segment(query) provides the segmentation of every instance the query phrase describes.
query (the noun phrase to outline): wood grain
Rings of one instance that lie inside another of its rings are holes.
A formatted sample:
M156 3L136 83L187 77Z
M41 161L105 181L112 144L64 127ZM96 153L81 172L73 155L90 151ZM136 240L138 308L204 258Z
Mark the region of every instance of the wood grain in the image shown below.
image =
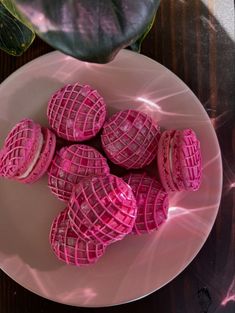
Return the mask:
M234 42L230 36L225 32L222 21L218 21L215 17L218 0L187 0L163 0L160 7L154 27L144 43L142 53L160 62L174 72L191 88L201 101L212 120L217 133L221 148L224 170L223 194L219 213L211 233L205 245L192 263L173 281L155 293L139 301L117 307L94 310L98 312L126 312L197 313L230 313L235 312L234 301L235 295L235 183L235 150L235 87ZM91 309L77 308L61 305L42 298L29 292L10 279L4 273L0 271L0 313L42 313L57 312L70 313L95 311ZM15 58L0 52L0 82L22 65L35 58L52 50L48 45L37 39L29 50L21 57ZM225 10L233 10L233 1L226 0ZM230 27L234 28L234 21L230 20ZM234 287L230 288L233 282Z

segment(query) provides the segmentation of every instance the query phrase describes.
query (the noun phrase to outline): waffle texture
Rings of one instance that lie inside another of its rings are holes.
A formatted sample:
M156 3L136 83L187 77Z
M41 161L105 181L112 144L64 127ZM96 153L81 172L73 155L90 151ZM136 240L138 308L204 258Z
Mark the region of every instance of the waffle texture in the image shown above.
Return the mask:
M1 172L2 176L9 178L15 178L19 177L25 173L29 165L33 160L36 152L39 147L39 137L41 133L41 126L29 119L25 119L16 124L12 129L5 140L1 155Z
M96 243L89 241L84 241L79 238L75 232L71 228L68 216L68 209L65 209L55 218L52 224L50 233L49 238L50 243L53 251L58 258L68 264L79 266L87 265L95 263L105 252L105 246L100 243Z
M123 177L124 181L131 187L134 195L136 199L137 207L137 215L134 226L132 232L134 234L140 235L145 233L149 233L157 229L164 223L167 218L169 204L168 195L159 182L143 173L138 174L136 173L130 173Z
M182 130L168 130L163 133L160 139L157 160L159 173L162 184L167 191L195 191L199 189L201 183L202 165L200 143L196 136L195 132L191 129L186 129Z
M124 238L124 236L131 232L134 224L137 212L136 201L131 189L129 185L125 183L122 179L112 175L92 177L80 182L73 190L73 192L69 202L69 216L72 227L81 239L96 241L106 245Z
M156 156L157 153L158 143L160 136L160 129L150 117L144 113L133 110L126 110L118 112L111 117L104 125L101 137L103 149L110 160L114 163L127 169L133 169L142 168L152 162Z
M47 128L41 128L40 125L29 119L24 119L15 125L8 135L1 150L0 157L0 175L7 178L21 181L23 183L33 183L43 176L47 170L53 157L55 149L56 141L55 135Z
M98 92L87 85L81 85L77 83L73 85L70 84L63 87L54 94L49 101L48 106L47 113L49 124L59 137L61 137L69 141L81 142L89 139L95 136L103 126L106 116L106 106L104 101Z
M104 175L110 173L109 167L105 158L95 149L87 145L76 144L63 148L57 152L52 162L48 172L48 184L53 194L55 194L60 200L64 201L68 201L71 195L73 187L77 184L84 178L91 175Z

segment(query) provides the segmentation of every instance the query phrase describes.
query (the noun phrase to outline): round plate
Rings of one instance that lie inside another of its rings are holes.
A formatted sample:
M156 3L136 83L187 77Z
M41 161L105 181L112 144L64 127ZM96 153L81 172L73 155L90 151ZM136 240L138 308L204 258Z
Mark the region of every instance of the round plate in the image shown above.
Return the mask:
M97 264L83 268L65 265L56 259L49 246L48 237L50 226L57 213L64 208L64 204L58 201L50 192L47 186L47 176L34 185L25 185L11 181L0 179L0 267L13 279L26 288L42 296L58 302L79 306L108 306L128 302L142 297L160 288L179 274L192 260L201 248L209 234L216 217L220 201L222 185L222 171L220 151L214 130L206 113L197 98L181 80L160 64L142 55L124 50L110 63L103 65L84 63L55 51L32 61L15 72L0 87L0 145L14 124L25 117L31 118L47 126L46 109L48 100L52 93L65 84L79 82L89 84L98 90L104 97L111 112L128 108L132 108L145 112L151 116L164 128L194 128L201 142L203 165L203 178L200 190L196 192L171 193L169 219L158 232L138 237L131 235L109 247L105 255Z

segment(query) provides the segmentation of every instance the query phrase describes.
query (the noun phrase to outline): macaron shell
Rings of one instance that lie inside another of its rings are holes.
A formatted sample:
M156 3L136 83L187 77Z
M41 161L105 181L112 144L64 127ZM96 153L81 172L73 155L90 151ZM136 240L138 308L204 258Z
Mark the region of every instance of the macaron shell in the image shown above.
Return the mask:
M32 171L26 178L22 179L20 179L21 182L26 183L33 183L40 179L46 172L53 158L55 152L56 144L56 137L54 133L50 130L47 128L42 128L42 132L44 140L44 143L38 160Z
M168 216L169 202L168 194L167 193L159 192L157 199L156 197L156 202L154 206L154 207L158 207L158 209L154 211L154 216L155 224L157 225L157 229L165 222Z
M2 158L4 154L3 149L0 149L0 177L3 176L2 171Z
M105 246L101 244L96 244L91 241L86 242L78 238L77 234L72 230L68 216L68 209L66 208L65 210L59 213L52 223L50 232L49 237L49 241L51 245L53 251L57 258L65 263L77 266L82 266L86 265L93 264L104 254L105 250Z
M1 161L1 170L0 168L1 175L10 179L16 179L21 176L25 173L35 157L35 155L38 150L40 142L41 130L41 126L29 119L25 119L15 125L8 135L6 139L2 150Z
M113 163L118 165L127 169L139 169L151 163L156 156L157 152L158 143L160 136L160 128L147 114L134 110L123 110L125 111L120 111L113 115L104 125L101 136L102 145L105 152L108 157Z
M78 184L82 179L91 175L102 175L109 174L110 170L106 159L94 148L87 145L77 144L62 148L57 152L52 162L48 172L48 185L54 195L55 195L62 201L68 201L71 195L74 185Z
M124 176L123 178L126 183L129 184L132 189L134 195L136 199L137 207L137 215L134 226L131 233L139 235L151 232L158 229L163 222L167 219L168 207L169 206L168 195L159 182L154 179L150 177L145 173L131 173Z
M161 182L163 186L166 191L175 191L176 189L172 178L171 167L171 163L173 167L173 163L174 161L173 159L170 161L171 146L171 141L173 136L175 132L174 130L167 130L162 133L162 134L159 141L158 152L157 157L158 169Z
M97 134L103 125L107 114L105 101L96 90L87 85L80 85L78 82L72 85L70 84L65 86L53 94L48 104L47 114L49 123L52 128L57 134L60 137L70 141L81 142L92 138Z
M68 214L70 219L71 226L81 239L88 240L92 240L106 245L119 240L123 239L126 235L130 233L134 225L137 212L136 201L131 189L129 185L125 183L122 179L112 175L110 175L93 177L82 180L74 189L69 202L69 210Z
M201 162L201 158L200 143L196 136L195 132L191 129L186 129L184 130L176 130L174 137L174 143L175 141L173 152L173 169L172 176L174 183L178 190L185 190L189 191L191 190L196 191L200 187L201 179L202 166Z

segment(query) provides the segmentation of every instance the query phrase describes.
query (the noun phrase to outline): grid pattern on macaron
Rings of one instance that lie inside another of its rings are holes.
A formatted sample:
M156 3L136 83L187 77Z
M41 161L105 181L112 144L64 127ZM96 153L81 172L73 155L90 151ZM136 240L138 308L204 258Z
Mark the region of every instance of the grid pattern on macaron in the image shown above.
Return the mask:
M156 155L157 151L158 143L160 136L160 129L149 116L141 112L133 110L127 110L125 111L121 111L112 116L109 121L105 123L101 137L103 147L108 157L115 163L128 169L133 168L141 168L150 163Z
M167 219L168 207L168 195L165 191L160 183L154 179L146 175L146 173L138 174L132 173L123 177L124 181L130 185L132 189L134 195L136 199L137 207L137 215L135 223L133 228L132 233L137 234L149 233L159 228L162 223Z
M80 182L79 181L85 177L92 175L103 175L109 173L109 167L106 160L97 150L92 147L85 145L80 145L76 144L68 147L63 148L57 153L52 162L48 174L48 184L51 190L60 200L64 201L68 201L71 195L72 190L74 185Z
M2 150L1 161L1 175L9 178L22 175L27 169L27 166L33 158L38 147L37 143L39 143L39 138L41 130L39 125L34 123L32 120L26 119L20 122L11 130L6 139Z
M120 240L126 235L131 232L136 216L137 210L136 205L136 201L130 187L121 179L112 175L107 175L102 177L95 177L84 180L79 184L77 185L72 194L69 204L69 215L71 224L74 230L81 238L94 240L103 244L109 244L115 241Z
M26 177L22 179L20 179L21 182L28 183L33 183L40 179L47 171L50 165L54 155L55 151L56 143L56 139L55 135L52 131L47 128L42 128L41 131L43 135L44 141L41 151L41 154L39 159L35 165L33 171Z
M50 239L51 246L56 256L61 260L68 264L72 264L78 266L86 265L94 263L104 254L105 248L102 244L98 243L91 242L86 242L80 239L72 229L69 220L68 215L68 211L69 210L65 209L55 218L51 226Z
M98 92L87 85L83 86L77 83L73 85L68 85L56 92L52 97L49 102L47 113L50 125L57 133L61 137L71 141L80 141L88 139L96 135L104 123L106 115L106 107L103 98L98 93Z
M196 136L195 132L191 129L186 129L181 131L177 130L174 135L173 144L173 157L172 155L173 164L172 177L175 184L179 190L196 190L199 188L201 180L201 174L202 170L201 157L200 143Z

